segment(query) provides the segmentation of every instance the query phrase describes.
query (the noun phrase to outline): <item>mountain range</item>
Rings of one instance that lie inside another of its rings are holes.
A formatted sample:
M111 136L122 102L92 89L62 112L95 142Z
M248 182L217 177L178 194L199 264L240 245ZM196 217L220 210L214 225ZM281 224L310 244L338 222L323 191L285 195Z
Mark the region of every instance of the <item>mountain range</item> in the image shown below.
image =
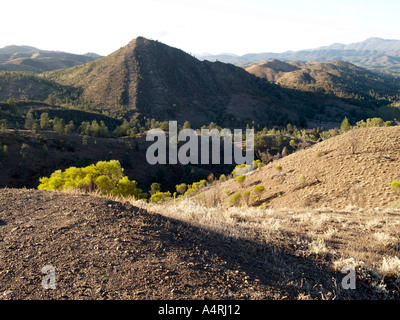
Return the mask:
M388 73L393 73L398 74L400 71L400 40L391 40L374 37L361 42L349 44L343 44L337 43L327 46L311 49L296 51L288 51L280 53L271 52L257 53L250 53L240 56L233 54L209 55L199 55L197 58L212 61L219 61L234 64L240 66L248 65L255 62L272 59L277 59L285 61L299 61L303 62L312 61L325 61L340 60L350 62L358 66L365 67L377 71Z
M357 66L348 62L341 61L319 62L312 61L308 62L298 62L294 61L286 62L272 58L271 60L256 62L243 67L247 71L259 77L264 78L271 82L279 84L283 86L297 89L332 94L342 98L356 99L373 104L378 97L383 99L388 98L397 99L399 94L400 83L398 78L374 72Z
M32 73L8 72L0 73L0 101L8 101L11 97L16 100L45 101L53 105L89 107L117 118L164 121L175 120L179 122L190 121L194 128L213 122L224 127L242 127L248 124L261 126L285 126L290 123L303 127L312 126L334 127L347 116L354 122L367 117L380 116L389 120L398 115L399 109L390 106L399 99L399 86L396 78L389 75L380 75L346 62L314 63L291 63L275 60L260 63L242 68L229 63L202 61L183 51L149 39L138 37L125 46L105 57L90 54L81 56L50 52L54 60L57 55L61 58L74 57L76 65L70 68L59 68L36 74ZM41 52L32 58L22 58L33 52L31 47L23 47L18 55L14 47L5 47L2 51L4 61L13 61L17 59L40 60ZM388 52L396 51L394 45L387 48ZM52 59L43 57L43 61Z
M75 54L57 51L48 51L29 46L21 46L11 45L0 49L0 71L19 71L40 73L41 72L71 67L95 60L102 57L94 53L89 53L82 55Z

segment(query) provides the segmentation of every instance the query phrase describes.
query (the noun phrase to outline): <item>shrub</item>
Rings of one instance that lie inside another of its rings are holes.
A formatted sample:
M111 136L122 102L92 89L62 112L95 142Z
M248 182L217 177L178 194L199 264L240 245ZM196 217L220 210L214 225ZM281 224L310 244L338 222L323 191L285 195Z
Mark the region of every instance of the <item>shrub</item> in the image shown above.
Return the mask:
M282 166L281 165L277 165L275 168L276 170L281 171L282 170Z
M50 177L43 177L39 179L40 183L38 187L39 190L49 190L66 191L76 189L85 192L99 191L101 195L111 195L123 197L133 196L138 199L142 199L147 198L147 194L143 193L141 189L137 188L135 181L130 181L127 176L123 175L123 169L120 165L119 161L115 160L108 161L100 161L95 164L83 168L71 167L64 171L60 170L55 171Z
M151 184L149 193L152 195L156 193L161 191L161 185L162 184L158 183L155 182Z
M346 132L350 130L351 128L350 124L347 118L348 117L345 117L341 124L341 127L340 128L342 132Z
M265 190L264 186L262 185L258 185L256 186L255 186L253 190L254 192L255 193L256 193L258 201L260 199L261 195Z
M360 128L373 127L381 127L387 125L383 119L379 118L368 118L366 121L362 120L357 122L356 125L356 126Z
M119 180L116 187L111 190L111 194L115 196L122 197L127 197L133 195L138 199L147 199L149 194L141 192L141 189L138 189L135 181L130 181L127 176L125 176Z
M187 191L183 194L185 195L189 195L192 194L196 192L207 185L207 181L204 179L194 183L192 185L188 185Z
M300 184L304 184L305 183L307 179L305 175L303 174L301 174L298 179L298 183Z
M391 184L394 189L398 190L400 187L400 181L392 181Z
M326 244L323 238L318 238L309 243L309 248L311 253L318 255L321 253L325 253L327 250Z
M227 179L225 174L221 174L219 178L219 181L224 182L222 181L226 181L226 179Z
M237 165L232 172L233 176L246 174L246 173L250 172L251 168L251 166L244 163L245 164Z
M258 159L254 161L253 160L253 165L254 169L260 168L260 167L264 166L264 163L260 162L262 161Z
M382 263L381 269L382 273L385 277L390 278L398 279L400 276L400 259L396 256L392 256L394 257L384 257Z
M236 176L236 181L241 184L245 181L246 177L245 175L238 175L240 176Z
M187 188L188 188L186 183L181 183L183 184L176 185L176 189L177 193L181 194L182 195L186 192Z
M152 195L151 195L150 199L150 203L159 204L172 199L171 194L169 191L167 192L158 192Z
M237 192L235 193L230 197L229 202L230 205L235 206L239 205L240 201L242 196L240 192Z

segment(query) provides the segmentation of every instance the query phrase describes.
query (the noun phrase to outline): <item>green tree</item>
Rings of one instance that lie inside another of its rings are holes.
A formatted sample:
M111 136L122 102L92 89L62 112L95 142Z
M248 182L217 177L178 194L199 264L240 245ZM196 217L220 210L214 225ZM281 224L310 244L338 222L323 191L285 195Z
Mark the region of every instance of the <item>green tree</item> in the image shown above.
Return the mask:
M348 117L345 117L341 124L341 127L340 128L342 132L346 132L350 130L351 128L350 124L347 118Z
M45 102L51 105L51 106L55 106L57 103L57 98L55 93L50 93Z
M90 126L90 132L93 137L99 137L101 133L100 134L101 130L100 126L97 121L98 120L93 120Z
M72 119L65 127L65 133L69 134L73 132L75 129L75 125Z
M87 146L88 144L88 136L87 135L83 135L82 138L82 144L83 146Z
M56 133L60 134L64 133L65 127L64 120L57 117L53 120L53 128Z
M152 195L161 191L161 185L162 184L158 183L155 182L151 184L149 193Z
M287 133L290 134L293 132L293 127L289 122L287 125Z
M186 191L187 189L187 185L186 183L182 183L177 185L176 186L176 190L179 194L183 195Z
M6 145L2 146L1 142L0 144L0 161L4 160L8 155L8 146Z
M40 127L42 130L46 130L50 128L50 121L48 113L42 113L40 117Z
M279 147L281 147L283 143L283 138L281 134L279 134L275 137L276 145Z
M0 122L0 133L5 133L7 131L8 127L8 123L6 119L1 119Z
M85 121L83 121L78 129L80 135L86 136L84 135L89 136L90 134L90 123Z
M39 133L41 128L40 127L39 123L35 121L32 127L32 130L37 134Z
M25 120L25 129L30 130L34 129L33 128L33 126L35 122L33 114L30 110L26 115Z
M105 123L103 122L105 121L100 121L100 125L98 129L98 136L101 137L105 138L109 136L109 130Z
M21 158L20 165L25 165L29 158L30 149L28 145L24 143L21 146L20 152Z

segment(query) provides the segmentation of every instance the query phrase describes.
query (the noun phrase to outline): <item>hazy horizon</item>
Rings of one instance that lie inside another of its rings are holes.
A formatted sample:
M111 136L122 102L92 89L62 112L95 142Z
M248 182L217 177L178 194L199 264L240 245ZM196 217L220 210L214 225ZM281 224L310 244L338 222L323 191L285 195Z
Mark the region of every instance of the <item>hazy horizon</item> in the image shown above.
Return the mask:
M215 53L205 52L190 53L195 55L195 56L218 55L235 55L239 57L244 55L247 54L253 54L264 53L268 51L258 52L252 52L247 52L242 54L238 54L233 52L219 52ZM52 51L57 52L62 50L56 50L49 48L40 48L36 46L33 44L10 44L2 47L0 49L7 47L15 46L20 47L30 47L45 51ZM297 50L289 50L278 52L269 51L272 53L278 53L276 54L293 51L309 50L316 49L320 47L325 47L323 46L317 46L319 47L309 48L304 48ZM83 53L79 53L68 51L61 51L64 52L74 54L99 54L99 53L92 51L88 51ZM384 40L393 41L400 41L400 39L385 39L381 38ZM369 38L362 40L364 41L371 38L380 38L378 37L369 37ZM327 46L334 44L340 44L338 43L329 43L331 44L327 44ZM349 43L339 43L345 45L351 44ZM151 39L153 40L157 40L161 42L163 42L157 39ZM164 43L164 44L169 45L168 43ZM117 48L116 47L115 51L119 49ZM129 43L126 43L122 45L125 45ZM111 51L110 54L112 53Z
M115 0L112 4L102 1L82 1L72 0L68 2L43 0L33 1L22 0L17 3L9 2L3 4L4 12L19 14L7 14L0 22L1 29L9 30L1 35L0 47L11 45L24 45L36 47L43 50L69 52L79 54L91 52L105 56L115 51L136 37L140 36L159 41L193 54L198 55L206 53L215 54L227 53L239 55L250 53L295 51L321 47L336 43L346 44L360 42L372 37L387 39L400 39L400 23L396 16L400 8L400 4L393 0L372 1L344 0L329 1L305 0L301 1L287 0L278 2L257 0L221 0L217 1L205 0L173 0L169 1L151 0L145 2L135 1Z

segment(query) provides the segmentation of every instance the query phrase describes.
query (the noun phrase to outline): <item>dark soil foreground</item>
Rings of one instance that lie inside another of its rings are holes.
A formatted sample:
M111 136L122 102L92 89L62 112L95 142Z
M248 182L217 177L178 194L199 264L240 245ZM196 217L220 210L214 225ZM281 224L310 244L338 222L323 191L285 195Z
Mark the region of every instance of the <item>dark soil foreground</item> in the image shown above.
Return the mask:
M114 300L127 299L268 299L297 299L305 296L318 299L368 299L379 298L373 290L359 283L357 290L344 290L339 287L343 274L336 274L310 260L293 256L281 249L255 243L238 238L227 237L156 214L146 212L129 204L93 196L21 189L0 189L0 299L110 299ZM53 282L41 281L51 278L52 274L41 274L44 266L53 266L55 273L55 289L44 289Z

